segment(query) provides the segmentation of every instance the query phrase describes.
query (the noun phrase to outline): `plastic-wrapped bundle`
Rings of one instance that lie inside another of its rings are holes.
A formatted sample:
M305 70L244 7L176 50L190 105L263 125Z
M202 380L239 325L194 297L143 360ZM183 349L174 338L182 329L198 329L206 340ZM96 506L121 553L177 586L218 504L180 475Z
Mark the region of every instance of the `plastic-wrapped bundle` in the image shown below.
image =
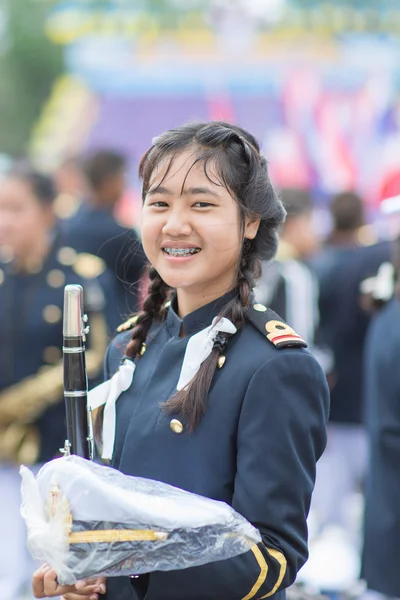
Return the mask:
M27 525L29 551L34 558L48 563L57 573L60 584L71 584L79 579L98 574L110 576L140 574L158 570L171 570L197 566L214 561L227 559L247 551L252 545L261 541L259 532L227 504L196 495L157 481L123 475L114 469L91 462L76 456L70 456L54 460L44 465L36 477L25 467L21 466L22 486L22 513Z

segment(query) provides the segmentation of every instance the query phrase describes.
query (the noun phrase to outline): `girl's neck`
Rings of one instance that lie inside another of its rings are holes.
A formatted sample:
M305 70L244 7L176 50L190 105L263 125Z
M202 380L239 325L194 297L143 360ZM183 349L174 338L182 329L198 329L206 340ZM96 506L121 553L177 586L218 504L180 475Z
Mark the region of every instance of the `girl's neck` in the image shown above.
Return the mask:
M205 291L196 293L189 292L181 288L177 290L177 304L179 317L182 319L196 310L216 300L234 288L234 284L224 289L223 288L209 292Z

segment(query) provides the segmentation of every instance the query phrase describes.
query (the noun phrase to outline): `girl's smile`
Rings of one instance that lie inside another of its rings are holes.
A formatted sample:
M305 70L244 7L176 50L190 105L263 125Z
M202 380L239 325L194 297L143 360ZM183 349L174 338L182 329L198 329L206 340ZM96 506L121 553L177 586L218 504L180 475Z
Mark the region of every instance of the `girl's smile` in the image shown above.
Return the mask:
M172 260L177 261L188 260L192 258L201 251L201 248L187 242L182 242L171 240L167 240L162 246L162 251L166 254L166 258Z

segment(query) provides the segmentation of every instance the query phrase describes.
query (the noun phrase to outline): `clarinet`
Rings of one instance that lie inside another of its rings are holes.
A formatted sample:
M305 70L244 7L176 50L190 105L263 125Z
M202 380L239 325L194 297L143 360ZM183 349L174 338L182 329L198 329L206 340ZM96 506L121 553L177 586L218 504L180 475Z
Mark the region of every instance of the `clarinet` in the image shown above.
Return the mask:
M83 311L83 288L79 285L67 285L64 290L63 340L64 395L66 411L67 438L61 452L66 456L74 454L93 461L94 455L94 448L92 418L91 412L87 406L88 382L85 361L85 341L89 328L87 324L88 317Z

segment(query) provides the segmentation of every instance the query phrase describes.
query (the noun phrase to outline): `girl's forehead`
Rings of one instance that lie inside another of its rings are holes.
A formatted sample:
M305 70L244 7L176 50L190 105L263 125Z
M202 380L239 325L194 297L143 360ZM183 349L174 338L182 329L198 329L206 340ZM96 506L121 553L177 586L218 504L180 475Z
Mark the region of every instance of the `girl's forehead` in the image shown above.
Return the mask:
M196 148L183 151L177 155L171 155L163 157L153 170L150 177L149 186L160 185L168 182L171 185L176 185L181 187L186 183L195 181L200 182L200 181L207 182L208 186L222 187L221 185L215 164L213 160L208 160L207 165Z

